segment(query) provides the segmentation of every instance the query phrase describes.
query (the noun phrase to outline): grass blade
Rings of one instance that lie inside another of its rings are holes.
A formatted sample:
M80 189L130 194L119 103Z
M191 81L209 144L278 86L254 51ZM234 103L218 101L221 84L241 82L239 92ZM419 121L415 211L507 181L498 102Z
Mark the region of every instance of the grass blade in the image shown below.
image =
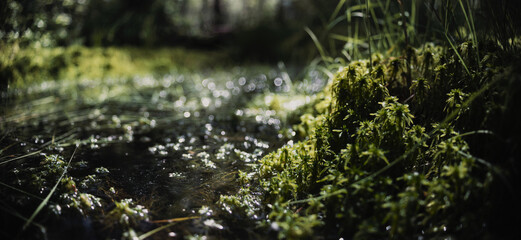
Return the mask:
M27 195L28 196L36 198L41 200L45 200L44 199L40 197L30 193L23 190L6 184L2 182L0 182L0 185L22 193Z
M312 31L312 30L307 27L304 28L304 29L312 39L318 50L320 54L322 59L325 61L327 58L327 56L321 44L316 36Z
M341 0L337 5L333 13L330 18L329 22L330 22L334 19L335 19L343 5L345 4L346 0Z
M475 32L473 26L473 24L469 18L470 12L468 15L462 0L457 1L459 2L460 6L465 18L467 24L469 29L470 30L472 34L472 38L473 44L477 45L476 33ZM469 5L469 9L470 11L470 6Z
M466 64L456 48L447 34L446 32L445 35L445 36L447 40L458 57L465 69L469 76L471 76L471 74Z
M17 157L1 162L0 161L0 165L1 165L14 161L25 158L30 156L35 155L41 152L43 150L40 150L30 153Z

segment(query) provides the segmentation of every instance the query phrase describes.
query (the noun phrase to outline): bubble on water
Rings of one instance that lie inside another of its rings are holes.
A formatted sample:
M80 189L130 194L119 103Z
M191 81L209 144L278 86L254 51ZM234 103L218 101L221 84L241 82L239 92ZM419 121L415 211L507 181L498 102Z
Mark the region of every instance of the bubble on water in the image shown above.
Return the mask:
M231 89L234 88L234 83L231 81L227 81L226 83L226 87L227 89Z
M274 81L275 86L279 87L280 86L282 85L283 81L282 79L277 77Z
M212 91L214 91L216 88L216 86L214 82L210 82L209 84L208 82L208 89Z
M190 112L184 112L183 116L186 118L189 118L191 116Z
M207 97L203 97L201 100L201 104L205 107L208 107L210 105L211 101L211 99Z
M238 95L240 92L240 88L239 87L235 87L234 89L233 87L232 94L234 95Z
M243 77L241 77L241 79L240 77L238 81L239 85L241 85L242 86L246 84L246 79Z
M251 83L246 87L246 91L249 92L251 92L255 90L256 89L256 85L255 83Z

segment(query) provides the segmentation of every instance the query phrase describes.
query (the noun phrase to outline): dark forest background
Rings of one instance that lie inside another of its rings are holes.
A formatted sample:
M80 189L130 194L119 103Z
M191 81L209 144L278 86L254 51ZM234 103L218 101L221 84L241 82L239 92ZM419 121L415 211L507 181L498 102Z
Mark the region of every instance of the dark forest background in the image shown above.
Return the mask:
M450 14L448 19L444 19L443 13L458 12L457 1L420 0L416 1L397 1L393 0L370 2L371 12L367 16L360 10L367 2L358 0L349 1L287 0L158 0L145 1L135 0L6 0L0 2L0 41L9 43L15 41L23 46L33 44L45 47L77 45L92 46L142 46L146 47L183 46L194 48L227 48L239 59L266 60L289 60L306 62L317 56L317 50L309 36L303 29L307 27L315 33L330 55L340 54L341 50L353 46L349 39L342 39L337 36L347 36L366 41L365 36L380 33L384 27L392 22L399 23L403 21L399 2L403 2L406 21L414 24L410 29L417 38L406 39L412 44L418 46L429 40L439 39L445 42L444 31L455 33L453 37L463 39L469 35L462 31L466 28L463 14ZM468 5L477 11L475 21L479 34L506 41L513 36L517 36L518 26L521 22L516 11L521 9L521 1L511 0L468 0ZM389 29L391 34L402 35L399 29ZM401 45L405 45L405 39L401 38ZM513 25L507 27L503 23ZM365 48L355 44L357 48ZM342 9L335 8L342 5ZM363 29L369 27L371 31Z
M72 45L76 44L88 46L143 46L147 47L180 46L195 48L232 48L237 55L262 60L278 58L298 58L301 56L290 56L296 47L311 51L315 51L303 28L307 26L317 29L326 23L332 11L338 3L334 1L293 0L246 0L242 1L222 0L155 0L149 1L127 0L8 0L0 2L0 38L4 41L16 41L23 45L36 44L46 47Z

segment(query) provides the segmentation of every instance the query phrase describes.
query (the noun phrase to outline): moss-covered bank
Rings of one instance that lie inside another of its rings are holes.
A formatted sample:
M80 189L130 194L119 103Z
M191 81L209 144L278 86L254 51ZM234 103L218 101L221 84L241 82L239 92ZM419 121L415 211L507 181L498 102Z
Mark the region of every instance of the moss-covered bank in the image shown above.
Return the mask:
M236 214L232 222L247 219L260 222L259 227L281 238L323 237L327 238L368 239L439 238L451 237L464 238L509 237L516 234L515 226L519 221L519 207L515 200L516 184L519 179L520 115L515 106L521 102L520 58L502 52L493 45L481 45L479 55L470 43L463 43L455 51L427 44L418 49L410 49L404 58L384 58L375 54L372 66L367 60L353 62L338 71L331 84L307 111L297 129L307 138L295 144L291 143L265 157L249 172L241 172L238 180L244 185L238 195L220 197L223 210Z

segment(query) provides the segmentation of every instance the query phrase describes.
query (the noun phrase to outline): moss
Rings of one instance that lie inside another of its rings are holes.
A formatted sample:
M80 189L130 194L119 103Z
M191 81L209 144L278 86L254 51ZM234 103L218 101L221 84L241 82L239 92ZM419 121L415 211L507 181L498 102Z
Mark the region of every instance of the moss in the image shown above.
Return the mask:
M148 210L143 207L144 206L134 204L132 199L123 199L123 200L115 202L115 208L108 212L105 217L107 226L111 226L113 224L118 223L124 228L130 228L134 226L137 226L140 221L144 221L148 220Z
M412 85L408 87L404 72L404 59L378 59L371 68L366 60L354 62L343 68L337 73L331 86L323 92L323 96L331 96L330 113L314 111L320 103L315 102L313 107L305 106L306 111L300 112L300 123L296 128L307 140L283 147L260 160L250 173L242 173L243 193L263 192L261 199L242 196L235 202L233 196L220 197L226 209L240 212L248 209L248 215L266 215L260 226L277 232L279 238L300 238L327 233L329 237L343 237L359 239L464 236L481 236L494 230L481 227L489 224L487 207L497 203L487 196L492 186L498 184L498 175L509 172L499 160L493 157L484 160L474 155L472 150L481 146L469 144L468 140L481 129L498 130L497 126L481 119L504 119L504 115L494 113L493 109L503 104L493 93L518 91L502 87L502 83L515 82L516 71L497 74L503 60L489 61L498 52L484 52L480 54L489 66L482 68L477 63L473 47L467 43L458 47L472 74L468 75L453 52L429 44L408 53L415 62L411 66ZM262 202L267 208L252 209L250 200ZM502 135L509 140L517 134L512 134ZM494 156L503 156L499 151Z

